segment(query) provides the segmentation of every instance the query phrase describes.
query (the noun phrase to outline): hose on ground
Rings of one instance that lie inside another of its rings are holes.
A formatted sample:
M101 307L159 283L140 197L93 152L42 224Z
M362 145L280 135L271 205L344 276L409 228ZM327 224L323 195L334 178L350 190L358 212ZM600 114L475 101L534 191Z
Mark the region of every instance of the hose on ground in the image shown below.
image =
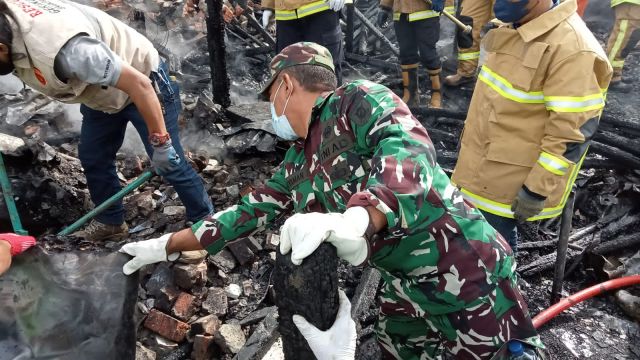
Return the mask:
M640 284L640 275L632 275L603 282L582 290L568 297L562 299L558 302L540 313L533 318L533 326L537 329L565 310L583 301L611 290L627 287L633 285Z

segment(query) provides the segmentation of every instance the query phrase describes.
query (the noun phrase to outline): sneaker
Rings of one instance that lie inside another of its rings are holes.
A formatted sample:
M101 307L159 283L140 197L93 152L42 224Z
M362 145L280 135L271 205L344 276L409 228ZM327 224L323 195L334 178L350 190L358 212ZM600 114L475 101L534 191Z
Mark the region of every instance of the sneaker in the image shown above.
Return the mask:
M92 219L90 224L83 230L77 231L71 235L90 241L119 241L128 237L128 227L126 223L115 225L104 224Z

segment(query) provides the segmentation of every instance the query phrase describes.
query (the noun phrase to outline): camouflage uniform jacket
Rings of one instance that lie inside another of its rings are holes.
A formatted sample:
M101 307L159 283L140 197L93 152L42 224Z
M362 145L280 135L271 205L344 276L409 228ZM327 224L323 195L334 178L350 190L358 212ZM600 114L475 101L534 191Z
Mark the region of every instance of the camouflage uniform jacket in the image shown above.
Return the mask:
M226 243L251 234L284 213L341 212L352 206L374 206L386 215L388 228L370 240L370 263L383 271L383 277L400 298L408 300L407 315L441 314L480 304L480 299L495 289L496 281L513 275L515 262L507 245L476 209L465 201L436 161L436 152L425 128L414 118L405 104L389 88L364 80L359 80L344 85L328 96L319 98L314 106L307 138L299 140L289 149L281 166L265 186L243 197L239 204L195 224L192 229L201 244L211 253L218 253Z

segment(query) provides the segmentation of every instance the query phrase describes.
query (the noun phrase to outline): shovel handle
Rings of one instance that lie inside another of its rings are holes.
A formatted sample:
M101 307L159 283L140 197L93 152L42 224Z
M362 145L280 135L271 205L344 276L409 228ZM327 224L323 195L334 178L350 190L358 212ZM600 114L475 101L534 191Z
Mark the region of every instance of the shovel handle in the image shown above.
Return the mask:
M456 17L445 11L441 13L450 20L460 28L463 32L468 34L472 32L472 27L463 23L458 19ZM425 2L431 6L432 6L432 2L429 0L424 0Z

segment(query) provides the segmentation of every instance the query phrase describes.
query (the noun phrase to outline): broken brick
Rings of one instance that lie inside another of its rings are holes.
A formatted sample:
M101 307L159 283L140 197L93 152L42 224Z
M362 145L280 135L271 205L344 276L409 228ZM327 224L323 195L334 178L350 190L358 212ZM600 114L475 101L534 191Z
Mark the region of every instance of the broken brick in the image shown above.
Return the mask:
M189 290L197 285L204 285L207 280L207 264L203 262L197 265L185 264L176 264L173 268L175 283L180 287L185 290Z
M164 286L156 295L155 307L160 310L168 312L172 307L180 292L175 286Z
M196 335L195 337L192 354L192 359L197 360L208 360L213 358L213 345L214 337L207 335Z
M143 325L148 329L168 339L176 342L180 342L184 340L187 334L190 329L190 325L161 312L153 308L149 313Z
M234 257L227 249L223 249L218 254L209 257L209 261L215 265L219 269L225 272L231 271L236 266L236 262Z
M206 300L202 303L202 308L210 314L216 315L218 316L226 314L228 307L227 296L224 289L214 287L209 289L208 294Z
M218 330L222 324L218 317L214 315L208 315L201 318L192 323L191 330L192 334L203 334L214 335Z
M194 302L195 298L193 295L182 292L177 298L172 309L172 315L173 315L182 320L187 320L195 313L195 309Z
M223 324L215 335L214 340L225 352L235 354L239 352L245 343L246 341L245 335L240 325L236 324Z
M136 342L136 352L135 359L138 360L156 360L156 353L142 345L140 342Z

